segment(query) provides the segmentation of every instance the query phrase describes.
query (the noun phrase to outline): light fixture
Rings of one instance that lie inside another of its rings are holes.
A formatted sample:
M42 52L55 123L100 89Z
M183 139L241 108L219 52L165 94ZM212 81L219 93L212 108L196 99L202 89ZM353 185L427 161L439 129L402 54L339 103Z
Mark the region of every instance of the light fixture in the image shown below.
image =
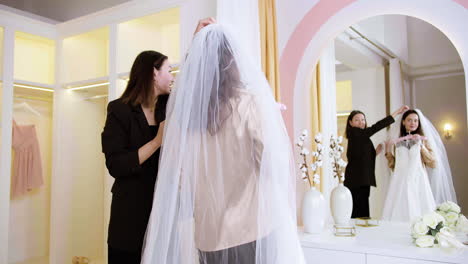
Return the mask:
M76 90L87 89L97 87L104 86L109 84L109 82L103 82L105 83L100 83L88 85L74 87L72 88L68 88L68 90L73 90L71 91Z
M18 84L14 84L14 87L25 88L30 89L43 91L50 92L54 92L54 90L53 89L43 88L33 86Z
M346 116L346 117L350 115L350 112L339 112L335 115L338 117L342 117Z
M444 126L444 136L446 139L450 139L452 137L453 133L453 128L451 124L450 123L446 123Z

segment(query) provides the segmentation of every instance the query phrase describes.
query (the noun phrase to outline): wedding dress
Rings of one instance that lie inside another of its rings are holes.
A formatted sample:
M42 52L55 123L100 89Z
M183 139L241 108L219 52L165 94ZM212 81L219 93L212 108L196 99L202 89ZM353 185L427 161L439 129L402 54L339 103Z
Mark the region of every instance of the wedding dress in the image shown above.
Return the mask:
M397 143L395 147L395 167L391 176L386 199L384 205L382 219L391 221L408 222L426 213L433 211L436 206L434 198L426 169L422 161L421 153L421 149L423 142L420 140L404 140Z

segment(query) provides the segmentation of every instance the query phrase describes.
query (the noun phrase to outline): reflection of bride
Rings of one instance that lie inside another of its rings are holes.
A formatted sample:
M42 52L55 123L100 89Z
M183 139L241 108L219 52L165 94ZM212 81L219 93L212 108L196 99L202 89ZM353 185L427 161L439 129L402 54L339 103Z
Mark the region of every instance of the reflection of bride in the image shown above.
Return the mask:
M436 203L440 203L448 200L456 202L455 192L453 186L451 174L445 149L439 135L428 119L418 110L409 110L403 114L402 119L396 121L390 132L390 139L387 143L387 148L386 157L388 161L388 166L394 171L391 175L390 181L384 205L382 218L385 220L398 221L410 221L416 217L435 209Z

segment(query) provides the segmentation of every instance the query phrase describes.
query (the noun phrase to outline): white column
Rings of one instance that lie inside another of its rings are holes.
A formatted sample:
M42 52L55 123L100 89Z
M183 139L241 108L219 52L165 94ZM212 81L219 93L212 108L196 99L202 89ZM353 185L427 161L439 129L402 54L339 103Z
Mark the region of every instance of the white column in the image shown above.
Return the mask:
M249 52L251 57L256 64L261 65L260 29L259 18L258 1L246 0L218 0L217 11L217 16L218 22L224 25L228 25L233 32L238 41L239 44L243 46L244 51Z
M394 111L404 104L404 95L403 78L400 66L400 60L396 59L390 59L389 64L390 91L390 112Z
M199 20L206 17L216 17L216 0L189 0L182 5L180 9L180 41L181 61L183 61L185 55L190 45L196 27Z
M8 263L8 249L9 217L10 200L11 160L12 155L11 151L12 137L13 91L14 70L14 49L15 33L13 29L5 26L4 31L3 54L3 76L1 120L1 138L0 161L0 263Z
M118 33L118 26L119 25L115 24L110 25L109 36L109 83L108 98L108 102L112 101L116 99L121 95L118 88L118 76L117 72L118 48L119 47L118 42L119 38ZM104 233L104 262L107 263L108 252L107 251L107 246L108 226L110 218L110 210L112 197L111 192L111 188L114 182L114 178L110 176L107 168L104 168L104 188L103 192L104 196L104 219L103 223Z
M328 46L324 51L320 59L320 115L324 140L324 144L328 146L331 135L337 135L337 126L336 88L335 56L334 41ZM337 180L333 178L331 163L331 161L327 150L324 154L324 157L322 184L322 190L328 209L329 207L331 190L336 186Z
M52 159L51 199L50 233L49 254L49 264L59 264L71 261L67 258L71 247L71 240L68 236L70 228L72 182L67 172L67 168L64 168L64 163L67 159L68 154L66 150L63 146L66 142L63 137L64 133L64 121L67 117L64 111L66 102L66 90L61 86L64 74L62 69L66 66L63 61L63 40L59 39L56 43L56 59L54 96L53 103L53 131L52 142L53 146Z
M116 100L119 95L117 95L117 78L118 80L117 71L117 67L118 45L118 24L111 24L109 27L109 49L108 60L109 80L108 101Z

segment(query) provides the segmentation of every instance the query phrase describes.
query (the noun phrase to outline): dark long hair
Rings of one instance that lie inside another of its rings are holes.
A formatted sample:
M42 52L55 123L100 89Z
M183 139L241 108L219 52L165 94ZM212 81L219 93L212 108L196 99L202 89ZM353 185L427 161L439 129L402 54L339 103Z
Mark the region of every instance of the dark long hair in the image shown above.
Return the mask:
M148 50L140 53L136 58L131 69L128 83L124 92L121 97L122 102L135 106L139 105L150 106L155 103L155 109L154 114L156 125L165 120L166 108L169 95L159 95L156 103L152 101L154 94L154 68L159 70L164 62L168 57L156 51Z
M346 138L349 138L351 133L351 130L352 126L350 125L350 121L352 121L353 117L358 114L362 114L363 115L365 120L366 120L366 128L367 126L367 122L365 114L362 111L358 110L353 110L349 115L347 119L346 127L345 132Z
M409 109L411 110L408 110L403 114L400 126L400 137L402 136L406 136L407 134L407 132L405 126L403 125L403 121L411 114L416 114L418 117L418 128L411 134L418 134L422 136L424 136L424 133L422 127L421 128L420 118L419 114L413 109Z
M238 89L243 86L241 80L239 70L233 54L233 52L229 43L225 36L223 34L223 40L218 49L218 56L219 60L218 69L219 75L218 80L214 80L213 86L211 90L210 99L208 106L208 130L211 134L215 134L222 126L224 122L232 113L232 107L229 103L229 100L238 94Z

